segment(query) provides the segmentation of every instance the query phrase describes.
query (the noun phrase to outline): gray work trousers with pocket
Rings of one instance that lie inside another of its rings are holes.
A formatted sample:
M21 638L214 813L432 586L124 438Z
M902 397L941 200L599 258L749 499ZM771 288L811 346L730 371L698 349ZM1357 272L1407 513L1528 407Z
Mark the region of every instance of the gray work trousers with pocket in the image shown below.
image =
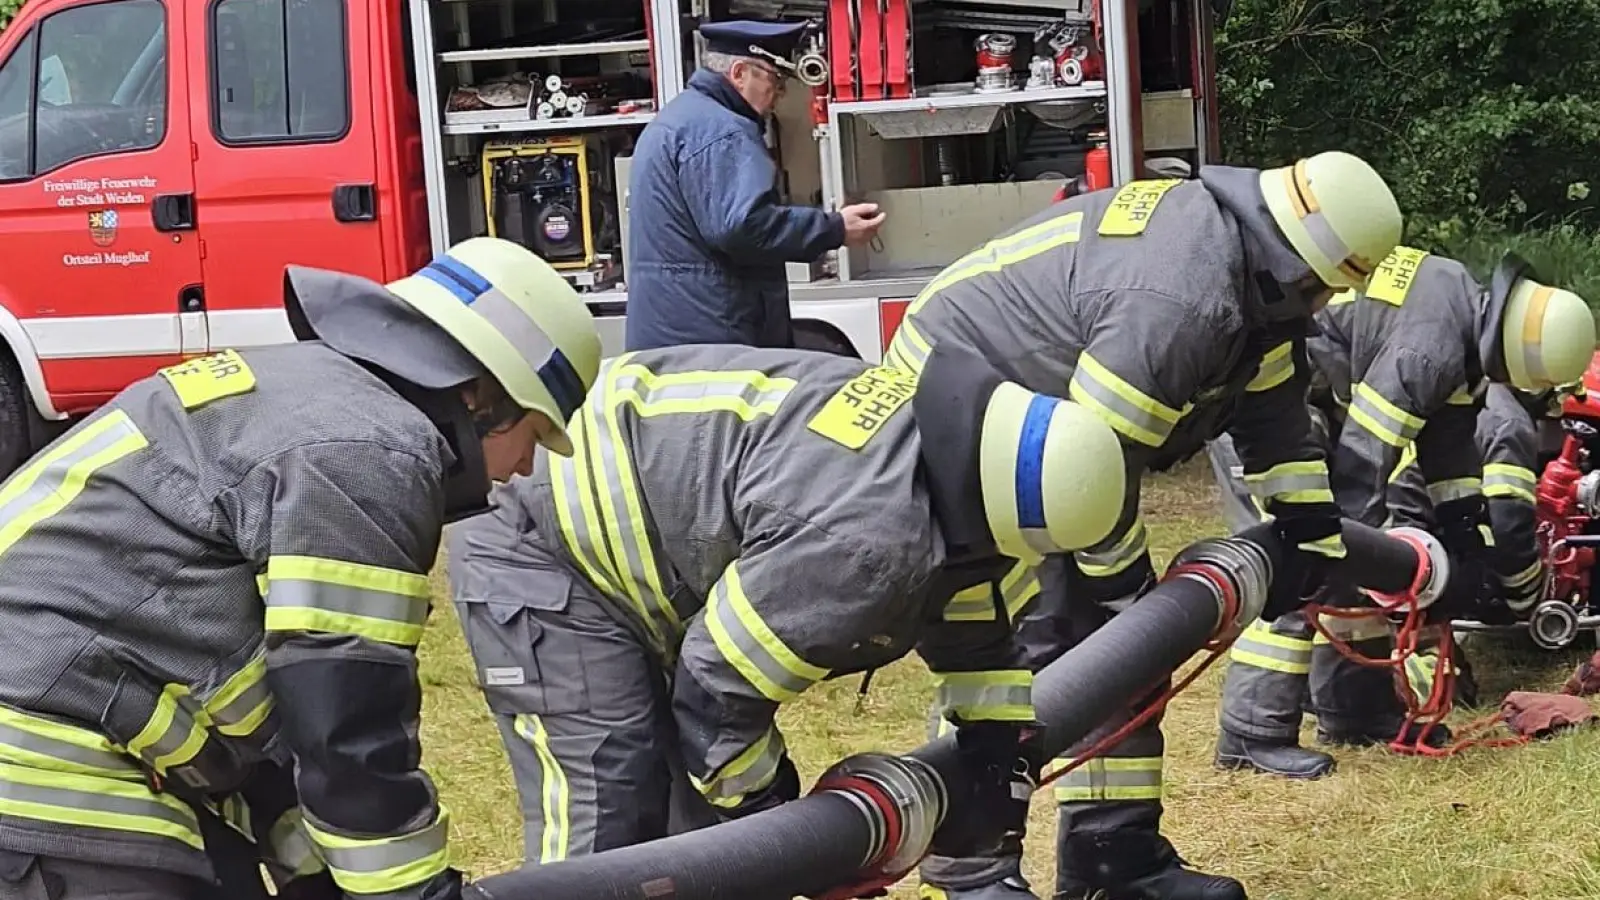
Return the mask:
M688 782L679 757L676 729L671 719L668 676L658 656L589 584L505 518L517 513L505 509L453 524L446 538L454 601L487 702L500 730L517 784L524 821L525 864L532 865L634 844L715 823L715 813Z

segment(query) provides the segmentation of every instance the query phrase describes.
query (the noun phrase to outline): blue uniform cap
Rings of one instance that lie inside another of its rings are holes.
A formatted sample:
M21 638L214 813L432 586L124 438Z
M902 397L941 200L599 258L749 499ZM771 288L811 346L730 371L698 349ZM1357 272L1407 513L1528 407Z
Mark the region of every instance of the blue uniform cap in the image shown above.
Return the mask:
M699 25L698 32L705 38L707 51L742 57L761 57L767 54L786 61L793 55L807 26L806 22L785 22L742 20L730 20Z

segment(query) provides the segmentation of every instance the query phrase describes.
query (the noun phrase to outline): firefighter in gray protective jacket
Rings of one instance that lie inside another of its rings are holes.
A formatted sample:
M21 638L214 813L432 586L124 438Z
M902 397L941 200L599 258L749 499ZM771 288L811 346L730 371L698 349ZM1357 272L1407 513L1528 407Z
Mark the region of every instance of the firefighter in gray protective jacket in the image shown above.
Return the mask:
M515 244L476 238L388 288L356 277L292 266L285 279L286 304L298 343L222 353L173 366L135 383L43 451L0 487L0 896L32 900L243 900L266 897L260 865L266 864L281 897L380 896L397 900L451 900L462 895L461 877L448 864L448 817L418 759L420 693L414 654L429 608L429 573L446 518L484 510L490 482L530 465L535 442L566 451L565 424L599 367L599 338L585 305L550 267Z
M1033 716L1030 674L1016 654L1010 619L1038 590L1030 566L1048 553L1090 545L1110 531L1121 508L1123 465L1116 435L1087 409L1009 384L979 358L948 351L935 357L921 377L855 360L791 350L696 345L627 354L606 364L573 429L578 453L569 460L539 454L532 474L501 489L496 512L461 524L449 536L450 578L489 707L499 723L523 802L527 862L533 865L646 841L668 833L672 781L692 783L701 811L739 817L797 797L801 786L774 718L779 707L825 678L870 671L917 649L937 675L939 698L971 763L968 797L934 840L947 851L969 852L1020 839L1029 788L1013 783L1039 775L1023 739Z
M1591 311L1577 295L1537 283L1522 261L1508 255L1485 291L1460 263L1401 246L1383 263L1365 293L1342 297L1319 317L1330 384L1345 414L1331 458L1333 492L1345 515L1369 525L1396 524L1389 512L1390 482L1411 446L1431 509L1433 531L1462 565L1485 557L1484 532L1491 532L1484 492L1507 472L1486 469L1475 435L1484 389L1494 382L1533 392L1550 390L1579 380L1594 351L1595 329ZM1302 778L1320 777L1334 768L1331 756L1296 745L1305 675L1312 667L1312 625L1293 612L1277 621L1255 625L1236 642L1225 684L1218 764ZM1373 672L1335 664L1314 695L1321 739L1332 744L1368 744L1393 738L1400 724L1387 685L1372 683ZM1490 557L1508 604L1530 604L1539 587L1538 572L1525 552ZM1344 635L1360 641L1387 641L1387 628L1378 633ZM1493 603L1479 613L1496 615Z
M1079 574L1069 603L1063 594L1048 595L1023 622L1032 667L1041 668L1085 635L1083 604L1123 609L1154 582L1137 501L1142 474L1191 456L1224 427L1235 433L1249 470L1298 552L1289 560L1296 570L1275 582L1278 592L1295 595L1327 559L1344 554L1321 447L1310 437L1305 403L1304 339L1311 315L1335 290L1361 286L1400 237L1402 218L1388 186L1366 163L1345 153L1324 153L1280 169L1200 168L1198 180L1139 181L1065 200L950 265L914 300L887 354L895 364L916 370L932 347L954 345L981 354L1009 378L1035 391L1066 395L1092 409L1117 431L1125 450L1127 495L1119 524L1105 541L1074 555ZM1057 783L1060 817L1056 896L1230 900L1245 896L1238 881L1191 872L1159 832L1163 739L1155 721ZM933 859L923 866L924 896L971 900L1030 896L1016 858Z

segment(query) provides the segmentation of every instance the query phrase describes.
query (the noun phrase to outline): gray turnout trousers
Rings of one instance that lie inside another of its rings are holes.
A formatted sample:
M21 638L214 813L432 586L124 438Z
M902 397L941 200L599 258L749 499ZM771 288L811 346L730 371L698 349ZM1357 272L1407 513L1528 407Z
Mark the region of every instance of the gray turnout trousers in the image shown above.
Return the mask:
M477 667L477 676L505 744L520 797L524 823L525 864L538 864L625 846L716 823L712 809L690 785L679 761L663 666L641 637L614 615L591 587L495 513L457 523L447 530L448 560L455 607Z

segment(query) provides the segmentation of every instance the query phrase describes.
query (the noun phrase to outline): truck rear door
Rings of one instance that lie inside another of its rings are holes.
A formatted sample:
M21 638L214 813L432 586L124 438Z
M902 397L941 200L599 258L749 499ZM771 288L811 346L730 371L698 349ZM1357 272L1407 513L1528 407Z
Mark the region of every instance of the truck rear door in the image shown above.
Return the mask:
M211 0L203 6L206 75L192 79L191 114L198 145L196 161L196 202L204 250L206 320L212 349L258 345L290 339L281 299L285 263L334 268L378 278L383 276L383 248L376 216L376 165L369 56L370 19L385 5L354 0Z
M194 300L202 277L195 230L184 33L186 4L177 0L114 0L47 7L10 27L27 31L0 64L0 245L5 247L0 303L17 316L40 358L47 385L62 411L86 412L136 378L206 348L199 313L182 314Z

